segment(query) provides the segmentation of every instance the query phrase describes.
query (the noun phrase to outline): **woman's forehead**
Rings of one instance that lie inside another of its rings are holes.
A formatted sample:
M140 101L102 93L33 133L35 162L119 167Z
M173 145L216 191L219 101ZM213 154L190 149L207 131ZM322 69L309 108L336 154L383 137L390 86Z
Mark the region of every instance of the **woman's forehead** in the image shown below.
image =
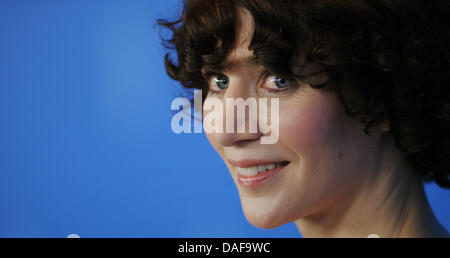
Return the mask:
M243 8L237 8L236 16L237 14L235 25L236 37L235 41L237 46L247 46L247 49L251 41L253 36L255 23L253 18L248 10Z
M253 51L249 50L249 46L252 40L253 35L254 31L254 21L249 11L243 8L238 8L235 26L235 30L236 34L234 47L227 58L227 63L237 64L240 63L255 64L255 58L253 54Z

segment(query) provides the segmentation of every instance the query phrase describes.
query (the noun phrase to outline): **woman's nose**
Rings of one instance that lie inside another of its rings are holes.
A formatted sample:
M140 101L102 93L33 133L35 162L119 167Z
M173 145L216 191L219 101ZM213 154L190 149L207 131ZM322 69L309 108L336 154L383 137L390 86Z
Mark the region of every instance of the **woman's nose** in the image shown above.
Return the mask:
M230 85L226 92L222 101L224 109L223 123L224 127L223 133L216 133L215 136L220 144L226 147L237 145L244 142L259 140L262 135L259 129L258 122L258 99L256 95L252 90L251 81L242 80Z
M221 145L225 147L238 146L243 144L247 142L255 141L259 140L262 135L259 133L229 133L223 132L225 133L220 133L216 135L218 141Z

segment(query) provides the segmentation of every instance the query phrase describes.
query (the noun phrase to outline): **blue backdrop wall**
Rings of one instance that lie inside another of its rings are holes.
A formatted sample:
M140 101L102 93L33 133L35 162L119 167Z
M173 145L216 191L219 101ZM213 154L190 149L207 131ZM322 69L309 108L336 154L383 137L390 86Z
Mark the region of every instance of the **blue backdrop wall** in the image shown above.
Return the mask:
M225 166L202 134L173 134L170 125L172 115L169 104L180 94L179 85L167 77L163 65L164 52L156 25L156 18L175 18L181 11L180 1L170 0L146 1L30 0L1 0L0 5L0 237L64 237L72 233L85 237L298 237L299 233L293 223L271 230L258 229L248 223L242 213L237 191ZM450 192L431 184L426 189L432 206L441 222L450 230Z

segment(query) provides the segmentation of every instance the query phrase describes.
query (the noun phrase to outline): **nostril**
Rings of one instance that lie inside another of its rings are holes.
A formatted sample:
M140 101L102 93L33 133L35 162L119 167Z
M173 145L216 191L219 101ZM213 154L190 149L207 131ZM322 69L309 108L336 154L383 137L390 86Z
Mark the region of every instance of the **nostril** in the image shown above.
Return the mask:
M234 145L239 146L245 145L249 143L259 139L259 138L254 140L252 139L248 139L240 140L234 143Z
M227 147L232 146L241 146L246 145L252 142L257 141L261 138L262 134L258 133L223 133L221 134L216 134L216 136L220 144Z

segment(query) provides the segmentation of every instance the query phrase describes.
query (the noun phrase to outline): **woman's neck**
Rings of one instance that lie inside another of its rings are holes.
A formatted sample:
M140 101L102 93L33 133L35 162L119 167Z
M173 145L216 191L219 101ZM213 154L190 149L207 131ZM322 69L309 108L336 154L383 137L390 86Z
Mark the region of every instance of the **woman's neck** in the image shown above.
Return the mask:
M359 187L345 198L323 209L295 221L298 228L304 237L367 237L372 234L376 234L381 237L448 237L448 233L440 224L434 215L428 202L425 194L422 180L420 176L412 172L406 161L402 158L401 154L393 148L380 152L379 167L369 173L366 181L361 183Z

